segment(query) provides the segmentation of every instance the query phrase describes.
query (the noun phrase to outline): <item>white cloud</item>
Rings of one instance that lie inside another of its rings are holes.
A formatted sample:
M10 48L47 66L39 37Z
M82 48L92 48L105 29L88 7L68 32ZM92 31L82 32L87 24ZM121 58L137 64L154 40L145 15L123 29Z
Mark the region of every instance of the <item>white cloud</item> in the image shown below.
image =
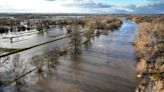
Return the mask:
M74 7L66 7L65 4L72 4L83 3L91 1L89 0L80 0L80 2L75 0L53 0L53 3L52 0L0 0L0 12L6 12L13 13L17 12L21 13L25 12L36 13L81 13L90 12L87 10L84 11L84 10L77 7L76 8Z
M114 10L123 10L127 12L133 12L134 10L128 7L124 6L116 6L111 8Z
M108 3L103 1L97 2L93 0L0 0L0 12L17 13L38 13L146 13L147 11L150 13L151 13L150 9L154 10L152 12L155 13L163 13L164 7L164 5L163 0L157 0L159 1L154 0L150 0L150 2L145 3L141 3L133 5L122 6L110 5L108 1Z
M30 12L28 11L33 12L43 12L47 13L52 12L62 12L63 9L61 8L63 8L60 4L46 1L44 0L1 0L0 3L0 11L4 11L5 13L5 11L10 12L17 12L17 11L11 11L14 10L18 10L19 13L20 12Z

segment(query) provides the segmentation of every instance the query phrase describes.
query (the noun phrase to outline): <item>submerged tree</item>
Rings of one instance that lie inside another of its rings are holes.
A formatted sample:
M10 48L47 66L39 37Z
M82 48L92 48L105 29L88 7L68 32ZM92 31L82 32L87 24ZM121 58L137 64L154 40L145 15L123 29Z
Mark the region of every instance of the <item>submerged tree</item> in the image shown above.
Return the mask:
M35 57L34 55L31 59L31 63L35 66L36 66L36 67L38 71L38 73L42 73L43 72L42 68L44 65L44 57L43 59L42 55L36 55Z
M16 83L17 90L20 91L20 86L24 84L25 81L23 77L21 76L24 75L27 71L26 72L27 68L26 64L24 64L24 60L22 58L21 59L19 54L17 54L15 55L14 56L12 60L11 73L12 73L11 78L12 76L12 81Z
M48 49L44 50L43 54L34 56L31 58L31 62L37 69L39 74L42 74L43 72L43 67L46 66L49 70L50 72L50 68L52 68L53 66L53 69L58 62L58 59L60 55L59 53L59 49L60 48L56 47L53 49Z
M31 64L35 66L37 71L36 74L38 77L40 81L43 77L44 76L43 73L44 59L45 58L41 55L36 55L32 57L31 60Z
M75 55L80 54L81 41L82 39L81 34L78 30L78 25L77 24L73 24L71 27L72 33L73 35L71 37L71 41L70 42L72 49L72 51Z
M89 42L91 38L92 38L94 34L94 29L88 28L87 27L84 31L84 35L87 39Z
M58 47L56 47L50 50L50 49L45 50L43 54L43 56L45 60L45 61L48 65L48 68L53 67L58 63L58 59L60 54L59 52L60 52Z
M68 25L67 28L67 32L68 34L72 32L71 25Z
M1 57L0 60L0 68L5 67L5 65L9 62L6 62L10 59L9 58L8 56L4 57ZM6 71L2 74L1 72L0 75L0 86L3 86L6 82L5 83L6 79L4 79L5 76L3 75L6 75Z

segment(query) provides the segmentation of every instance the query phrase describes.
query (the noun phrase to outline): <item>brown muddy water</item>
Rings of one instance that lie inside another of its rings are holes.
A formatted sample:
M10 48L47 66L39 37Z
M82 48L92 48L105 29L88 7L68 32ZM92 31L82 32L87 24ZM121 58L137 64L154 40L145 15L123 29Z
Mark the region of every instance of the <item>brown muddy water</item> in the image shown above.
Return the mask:
M123 24L120 29L113 32L107 32L100 36L93 39L92 40L90 44L82 46L81 50L82 52L81 54L75 57L70 54L67 54L61 57L60 56L59 62L53 70L52 68L50 73L45 71L45 73L41 75L39 75L35 72L30 73L29 75L25 76L26 81L24 85L20 86L21 91L20 92L134 92L135 88L136 88L137 82L135 70L135 66L136 62L134 53L134 49L132 43L134 41L135 35L135 31L137 28L137 24L127 20L123 20ZM67 47L68 47L69 39L64 39L48 44L37 47L20 53L20 55L24 58L28 58L34 55L42 53L44 49L49 48L53 48L54 46ZM20 91L16 90L14 83L13 84L9 86L1 87L1 88L0 92L18 92ZM31 66L27 69L32 69L35 68ZM26 59L26 63L30 60Z

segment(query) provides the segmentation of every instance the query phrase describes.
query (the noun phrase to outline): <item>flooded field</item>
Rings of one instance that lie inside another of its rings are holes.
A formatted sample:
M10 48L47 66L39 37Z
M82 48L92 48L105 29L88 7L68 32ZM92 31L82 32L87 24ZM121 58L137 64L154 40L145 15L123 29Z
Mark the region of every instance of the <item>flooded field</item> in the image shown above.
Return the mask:
M9 32L8 34L4 34L0 36L0 45L2 49L2 47L5 48L25 48L39 44L45 42L49 41L54 39L54 37L61 36L61 35L65 35L67 31L67 29L66 31L67 26L58 26L58 25L50 29L47 29L49 30L42 32L44 33L40 33L34 29L34 30L22 32ZM12 42L13 40L12 44L10 38L13 37Z
M102 35L98 37L93 38L90 44L81 46L81 54L77 56L73 56L73 55L69 53L59 58L59 62L54 68L50 70L52 72L47 72L46 66L44 73L40 75L35 70L27 75L25 79L25 84L20 86L20 92L69 92L67 91L74 92L132 92L136 89L137 81L135 71L135 66L136 62L134 53L134 49L132 43L135 37L135 30L137 29L137 25L131 21L127 20L123 20L123 24L122 24L121 28L113 32L107 32ZM61 48L69 47L69 38L65 38L55 42L36 47L26 51L19 53L21 58L25 60L25 64L29 66L26 71L34 70L34 66L30 62L29 58L35 55L38 55L42 53L47 49L53 48L57 46ZM16 86L12 82L12 85L3 87L2 86L0 91L5 92L17 92ZM12 55L8 57L11 59L14 56ZM18 47L22 45L15 46L17 45L11 45ZM12 61L8 60L8 64Z

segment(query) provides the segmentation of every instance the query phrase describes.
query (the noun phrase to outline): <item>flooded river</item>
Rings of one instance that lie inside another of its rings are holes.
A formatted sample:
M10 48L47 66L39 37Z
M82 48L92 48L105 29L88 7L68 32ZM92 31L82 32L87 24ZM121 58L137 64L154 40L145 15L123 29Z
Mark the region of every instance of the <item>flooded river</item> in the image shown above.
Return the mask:
M123 24L120 29L113 32L108 32L104 34L94 38L88 46L85 45L81 47L82 52L81 54L75 57L74 58L71 54L67 54L61 57L60 56L59 62L54 69L49 75L43 75L42 78L37 79L39 81L32 83L28 80L27 84L21 87L24 90L21 92L134 92L137 83L135 71L135 64L136 62L134 52L134 48L132 44L134 40L135 36L135 31L137 28L137 24L127 20L123 20ZM69 45L69 40L70 39L67 38L51 43L34 48L31 49L20 53L22 57L26 57L26 58L34 55L42 53L44 49L49 48L56 46L63 47L68 47ZM11 87L6 87L2 89L5 92L16 92L13 85L9 86ZM31 79L36 79L35 73L31 73L30 76Z

